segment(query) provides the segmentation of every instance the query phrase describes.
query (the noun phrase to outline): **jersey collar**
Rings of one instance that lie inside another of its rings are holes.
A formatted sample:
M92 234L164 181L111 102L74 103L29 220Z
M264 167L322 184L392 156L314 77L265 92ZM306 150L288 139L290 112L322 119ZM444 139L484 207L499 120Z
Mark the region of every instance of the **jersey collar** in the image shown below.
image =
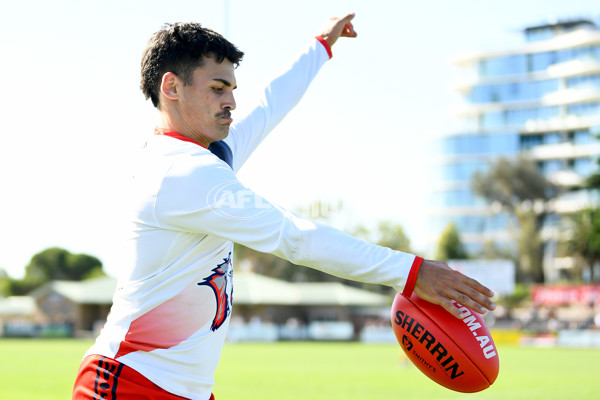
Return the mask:
M188 142L193 143L206 149L206 147L194 140L175 131L164 128L155 127L155 135L160 135L167 136Z

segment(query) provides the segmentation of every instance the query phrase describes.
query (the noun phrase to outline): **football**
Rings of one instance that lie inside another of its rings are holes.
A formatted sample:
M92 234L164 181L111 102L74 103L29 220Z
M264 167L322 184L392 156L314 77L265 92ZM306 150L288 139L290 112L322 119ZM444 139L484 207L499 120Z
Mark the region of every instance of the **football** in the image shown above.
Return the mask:
M393 303L391 321L395 335L401 347L413 364L432 380L445 387L455 391L469 393L481 391L493 384L499 372L499 359L497 350L491 335L481 315L455 302L454 306L458 308L462 318L457 318L440 306L427 302L412 292L408 298L398 292Z

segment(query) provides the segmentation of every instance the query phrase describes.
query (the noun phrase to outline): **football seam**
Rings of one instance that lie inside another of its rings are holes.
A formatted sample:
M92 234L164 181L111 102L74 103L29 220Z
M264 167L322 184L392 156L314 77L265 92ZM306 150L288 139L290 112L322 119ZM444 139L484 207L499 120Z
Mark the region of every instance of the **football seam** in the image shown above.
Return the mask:
M461 351L471 362L484 378L487 382L489 387L492 385L486 375L481 369L477 363L471 358L461 345L455 341L453 337L448 334L430 315L423 310L410 299L404 296L412 305L418 309L436 326L443 332L447 334L446 335ZM451 314L453 318L457 318L456 317ZM421 299L425 302L427 300ZM492 341L494 339L490 337ZM444 309L446 312L448 311ZM494 345L495 347L495 342Z

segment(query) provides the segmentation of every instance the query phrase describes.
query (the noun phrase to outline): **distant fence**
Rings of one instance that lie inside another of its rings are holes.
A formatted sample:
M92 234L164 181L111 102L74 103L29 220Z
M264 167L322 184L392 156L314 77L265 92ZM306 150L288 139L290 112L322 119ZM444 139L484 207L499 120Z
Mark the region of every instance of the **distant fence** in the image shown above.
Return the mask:
M344 321L339 322L321 321L315 321L305 325L278 325L271 323L254 322L246 323L231 323L228 334L228 340L233 342L250 341L272 342L277 341L291 340L302 341L308 340L323 341L348 341L354 339L354 328L352 323Z
M60 338L73 337L73 329L72 325L68 324L40 325L19 322L21 323L7 323L3 324L2 335L4 337L41 338Z
M565 306L578 304L583 305L600 304L600 285L576 285L546 286L539 285L534 287L532 293L532 300L536 305L553 306Z

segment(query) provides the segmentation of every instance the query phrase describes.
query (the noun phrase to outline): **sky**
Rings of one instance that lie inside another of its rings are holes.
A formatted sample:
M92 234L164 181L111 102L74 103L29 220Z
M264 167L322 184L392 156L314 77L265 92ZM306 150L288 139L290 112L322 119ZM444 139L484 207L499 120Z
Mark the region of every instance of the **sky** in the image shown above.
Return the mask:
M523 27L559 19L585 17L599 22L600 4L592 0L414 1L392 0L260 0L166 1L144 0L63 1L27 0L6 4L0 17L0 74L1 78L0 113L3 131L0 135L0 266L13 278L21 278L32 255L54 245L76 253L86 253L98 257L110 272L119 268L118 228L126 218L121 206L129 177L132 152L151 135L157 123L156 111L139 90L139 66L141 53L150 35L167 22L194 21L222 33L247 54L236 72L237 117L273 75L282 70L321 29L327 18L355 11L356 39L341 39L333 46L333 59L325 64L299 105L277 127L238 174L241 181L272 202L300 211L316 200L345 204L335 223L344 229L360 224L371 228L383 220L403 225L415 252L428 256L432 249L426 239L430 182L426 175L435 155L431 149L431 139L452 131L455 122L449 111L455 98L450 87L457 73L450 60L459 52L503 49L521 46Z

